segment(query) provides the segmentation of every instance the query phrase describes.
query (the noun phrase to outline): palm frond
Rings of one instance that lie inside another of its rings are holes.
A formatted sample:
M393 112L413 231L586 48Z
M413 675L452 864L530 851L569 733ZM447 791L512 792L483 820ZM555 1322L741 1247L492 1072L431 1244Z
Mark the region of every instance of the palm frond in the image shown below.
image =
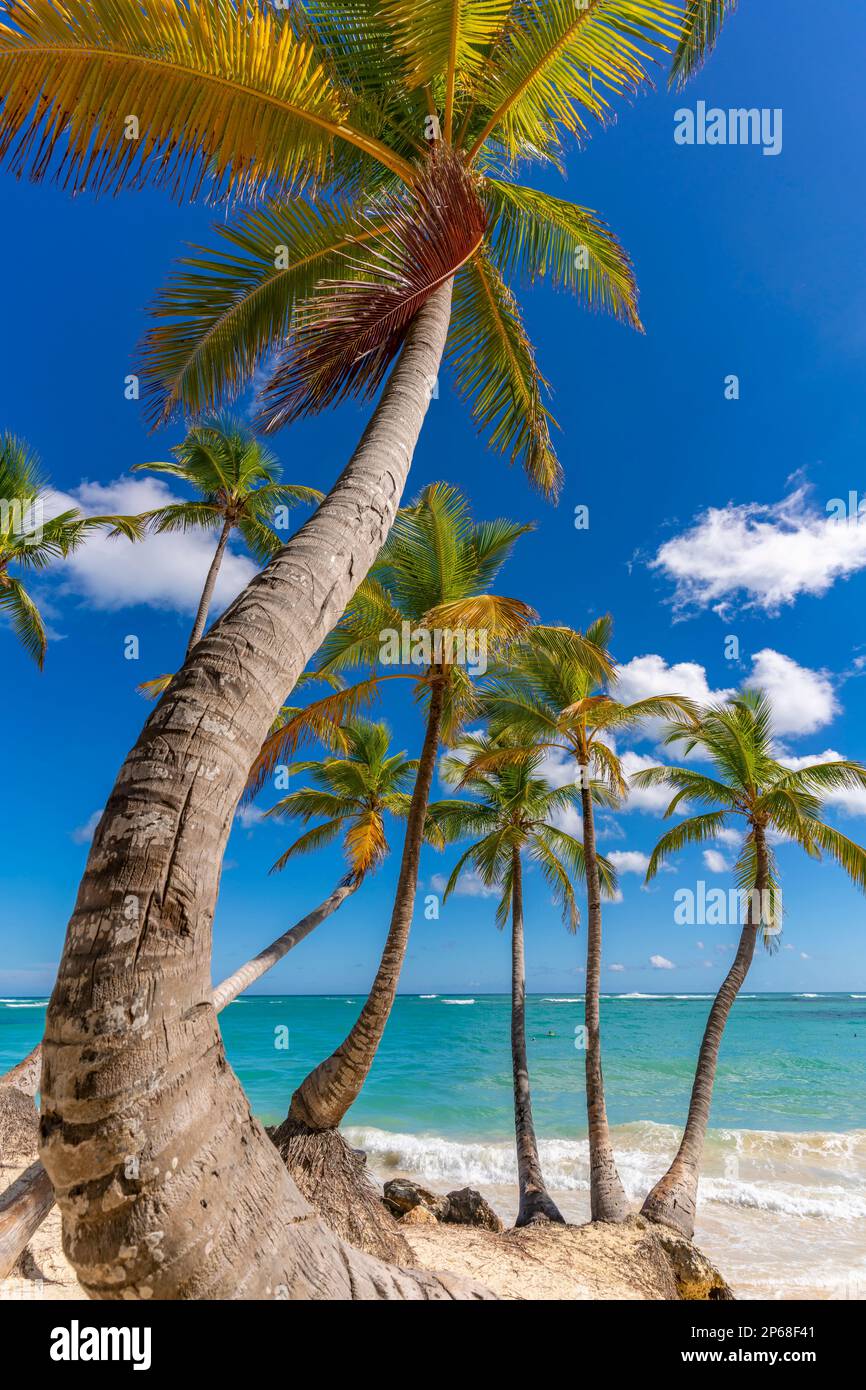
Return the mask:
M392 197L373 210L376 223L387 225L355 260L351 280L323 281L295 313L292 340L264 392L260 420L268 432L350 397L370 398L380 386L420 308L438 287L450 279L477 249L486 231L486 217L472 180L458 155L435 146L418 178L411 196Z
M308 45L269 7L224 0L9 0L0 33L0 160L15 174L41 179L52 175L73 193L87 189L112 192L150 182L168 187L176 197L195 196L206 182L213 197L254 195L270 187L287 189L325 180L333 169L333 142L346 141L363 158L372 158L405 180L413 179L413 168L377 139L352 126L345 95ZM126 119L132 112L139 124L131 128Z
M723 24L728 16L734 12L737 6L737 0L689 0L683 23L683 30L674 54L669 84L681 88L699 71L717 41Z
M671 855L689 844L700 843L715 839L724 827L727 813L722 811L703 814L685 819L661 836L652 852L646 874L647 884L655 877L662 865Z
M552 445L551 426L556 424L543 400L549 386L540 372L515 299L486 249L482 249L464 266L456 280L452 319L446 352L461 396L471 407L473 418L490 448L521 464L530 481L548 497L556 498L562 485L562 470Z
M555 287L573 291L588 308L597 308L643 332L638 310L638 293L633 264L615 236L595 212L531 188L486 177L483 186L483 195L490 214L491 256L505 278L522 275L532 281L548 277Z
M47 648L47 637L39 610L22 583L17 579L7 574L0 584L0 612L6 615L23 647L42 670Z
M163 423L181 409L193 417L236 396L252 379L256 370L288 337L295 305L310 295L318 281L337 277L347 255L383 231L384 223L374 220L366 226L359 224L355 207L342 201L335 204L298 198L245 212L235 224L215 228L222 242L215 250L194 247L149 310L155 321L139 347L142 393L150 425Z
M585 114L602 120L608 108L608 96L633 93L649 77L649 64L656 52L665 51L680 37L680 11L665 0L591 0L585 4L569 0L547 0L544 5L521 6L520 22L510 28L508 45L488 67L477 91L479 117L470 156L474 158L493 137L511 160L518 159L529 145L544 151L556 150L565 134L579 135L586 130Z

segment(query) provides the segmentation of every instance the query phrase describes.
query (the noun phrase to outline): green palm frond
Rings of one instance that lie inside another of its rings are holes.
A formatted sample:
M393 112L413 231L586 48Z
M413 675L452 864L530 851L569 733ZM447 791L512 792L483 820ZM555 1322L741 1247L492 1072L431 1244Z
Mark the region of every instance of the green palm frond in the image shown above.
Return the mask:
M137 519L144 528L158 534L184 534L200 530L213 531L221 525L221 514L219 508L209 503L186 501L171 504L140 514Z
M724 810L703 814L685 819L661 836L651 854L645 880L648 884L655 877L662 865L673 854L690 844L703 843L717 838L721 830L725 827L727 814Z
M300 198L245 212L236 223L215 228L221 242L216 249L194 248L195 254L186 257L150 310L155 321L139 348L143 393L150 425L161 424L181 409L193 416L218 407L244 389L271 352L281 347L289 334L294 307L311 294L319 280L335 278L348 267L346 257L385 228L383 220L361 225L354 205L342 201L332 205Z
M836 829L814 818L809 828L815 844L838 864L859 889L866 892L866 849L850 839Z
M0 582L0 614L5 614L23 647L42 670L47 648L47 636L38 608L21 582L7 574Z
M717 41L724 21L736 8L738 0L688 0L687 11L683 24L683 31L674 54L669 85L681 88L701 67Z
M337 839L344 827L344 818L340 817L313 828L301 835L275 862L271 868L270 873L281 872L292 859L301 854L318 850Z
M586 128L586 116L603 119L610 95L634 92L647 79L654 54L668 50L681 34L678 9L663 0L593 0L587 4L575 4L573 0L549 0L543 5L524 6L518 23L510 28L508 46L486 70L477 90L478 114L472 128L474 140L470 154L474 158L492 137L510 159L519 159L528 146L550 151L559 147L565 134L580 135Z
M642 332L638 308L638 292L632 262L611 230L593 211L533 189L489 177L484 180L483 193L489 212L491 227L491 255L503 276L523 275L531 281L548 277L555 287L573 291L587 307L601 309Z
M470 404L474 420L487 439L488 446L505 455L512 464L519 461L531 483L549 497L556 497L562 485L562 470L554 450L550 430L555 423L543 400L548 387L536 364L533 349L524 328L516 300L486 251L480 251L461 271L455 283L453 312L447 350L460 396Z

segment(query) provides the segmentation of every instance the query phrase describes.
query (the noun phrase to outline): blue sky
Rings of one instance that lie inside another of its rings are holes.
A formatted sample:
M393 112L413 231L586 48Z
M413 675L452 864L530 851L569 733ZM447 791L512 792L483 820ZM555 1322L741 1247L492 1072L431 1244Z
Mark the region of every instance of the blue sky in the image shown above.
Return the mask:
M866 322L861 74L866 17L844 0L828 0L819 23L804 0L766 0L742 6L708 67L682 95L645 93L568 160L568 179L525 177L601 212L637 263L646 336L639 336L544 288L520 290L526 321L551 384L567 481L558 510L548 506L481 444L446 382L430 410L406 496L440 477L463 487L479 518L501 515L537 522L500 578L499 589L531 602L547 620L578 625L610 609L628 690L720 691L756 675L779 700L781 744L794 758L828 751L866 759L863 609L866 592L866 525L832 526L826 504L866 488L863 460ZM55 633L42 676L0 628L6 796L0 887L0 994L40 994L50 987L87 850L86 834L147 711L134 686L174 666L182 652L207 556L176 537L159 550L97 547L34 586ZM181 428L150 436L123 388L150 301L186 242L211 243L212 211L170 203L156 191L97 202L2 178L6 329L0 345L1 424L29 440L57 487L92 505L151 505L154 484L128 478L131 464L166 456ZM721 978L733 938L731 928L676 926L672 893L699 880L726 888L730 847L718 845L712 867L691 851L647 893L638 872L623 872L623 901L606 910L605 990L708 992ZM781 847L787 922L782 951L754 965L747 989L862 990L866 984L865 903L835 868L805 863ZM231 835L215 927L214 972L218 979L322 898L342 871L338 853L323 852L276 878L266 872L287 842L286 828L245 817ZM508 944L495 929L491 899L458 895L428 922L421 900L454 858L430 853L422 865L422 888L402 985L406 991L499 991L509 986ZM362 992L370 981L387 924L401 842L395 826L390 861L348 907L269 975L268 992ZM755 147L678 146L673 113L700 100L714 106L782 108L784 148L772 159ZM328 488L362 429L365 413L351 405L275 438L286 479ZM580 990L584 939L567 936L541 882L528 875L528 982L542 993ZM602 847L636 870L662 828L657 809L632 803L601 835ZM422 728L410 699L384 702L397 747L417 752ZM854 839L866 836L866 795L833 808L833 819ZM225 598L252 572L239 551L226 571ZM651 740L630 749L633 767L656 758ZM140 660L124 659L124 637L139 637ZM739 376L740 399L725 400L725 377ZM589 530L573 526L577 505L589 506ZM725 638L739 638L740 661L725 659Z

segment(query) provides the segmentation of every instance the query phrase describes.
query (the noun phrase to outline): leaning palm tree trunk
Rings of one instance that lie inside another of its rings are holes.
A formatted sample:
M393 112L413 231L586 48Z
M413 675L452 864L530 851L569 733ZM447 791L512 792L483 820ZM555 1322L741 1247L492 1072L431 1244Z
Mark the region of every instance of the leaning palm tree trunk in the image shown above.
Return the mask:
M588 925L585 1006L586 1045L585 1063L590 1179L591 1220L621 1222L628 1214L630 1207L617 1170L607 1119L601 1056L600 1011L600 981L602 950L602 923L600 882L594 830L594 809L585 766L581 766L581 793L588 906Z
M217 1013L267 972L292 949L303 940L319 925L334 913L359 886L358 880L340 882L327 899L290 929L221 983L213 993L213 1007Z
M353 459L321 507L200 640L149 719L122 768L92 843L49 1007L43 1044L41 1154L63 1215L65 1251L87 1293L96 1298L413 1298L452 1298L468 1292L449 1277L396 1269L347 1247L303 1200L227 1064L210 996L210 939L225 843L250 769L276 711L367 571L395 516L443 351L452 301L450 281L424 303Z
M35 1096L39 1088L41 1065L41 1044L38 1045L21 1061L0 1077L0 1087L11 1086L29 1096Z
M364 1007L344 1042L304 1080L293 1095L287 1119L274 1136L278 1143L300 1128L304 1133L335 1130L362 1089L382 1038L392 1008L407 947L414 907L426 816L439 742L445 691L441 680L431 682L430 702L425 737L408 816L397 891L389 929L380 963Z
M54 1204L54 1195L50 1180L41 1162L36 1161L0 1196L0 1278L6 1277ZM219 1013L339 908L360 884L356 881L340 883L322 904L221 983L213 993L212 1000L215 1011ZM0 1078L0 1107L5 1103L4 1087L13 1087L24 1094L33 1096L38 1091L41 1062L41 1045L37 1045L25 1059ZM386 1229L383 1240L392 1234Z
M205 581L193 627L189 638L186 656L190 653L203 634L227 543L231 532L231 524L227 519L223 525L216 549Z
M680 1146L668 1170L646 1197L641 1213L649 1219L674 1228L691 1238L694 1232L698 1185L718 1059L723 1033L733 1004L745 980L753 958L759 925L755 918L755 897L767 889L767 861L763 845L759 842L757 848L758 871L756 877L755 892L751 895L746 919L732 966L717 994L710 1011L699 1054L686 1125Z
M513 1068L514 1105L519 1192L519 1206L516 1227L547 1221L563 1223L564 1219L547 1191L542 1174L532 1114L525 1025L525 971L522 869L519 849L513 849L512 921L512 986L511 1041Z
M55 1199L51 1182L42 1164L37 1160L18 1177L0 1197L0 1279L5 1278L13 1268L24 1250L54 1205Z

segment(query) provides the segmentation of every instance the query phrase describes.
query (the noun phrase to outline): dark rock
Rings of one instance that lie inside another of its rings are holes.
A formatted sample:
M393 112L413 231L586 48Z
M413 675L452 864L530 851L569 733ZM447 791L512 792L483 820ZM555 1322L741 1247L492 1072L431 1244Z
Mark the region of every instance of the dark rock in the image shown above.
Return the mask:
M469 1187L451 1192L447 1196L447 1212L443 1219L450 1223L472 1225L500 1234L504 1229L504 1223L487 1201L478 1191Z
M390 1213L399 1218L418 1206L423 1206L438 1219L445 1219L448 1207L448 1199L440 1196L407 1179L394 1179L385 1183L383 1200Z

